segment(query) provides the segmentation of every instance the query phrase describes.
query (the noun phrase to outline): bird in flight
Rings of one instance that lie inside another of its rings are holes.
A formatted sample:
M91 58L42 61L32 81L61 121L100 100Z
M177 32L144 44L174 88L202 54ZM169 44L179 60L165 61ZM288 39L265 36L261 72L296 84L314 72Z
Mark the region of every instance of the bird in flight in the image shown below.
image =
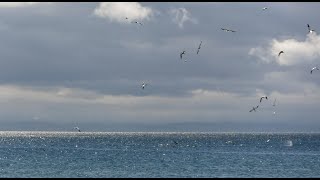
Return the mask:
M260 106L259 105L257 106L252 108L249 112L255 111L256 113L256 109Z
M284 54L284 51L280 51L278 54L278 58L283 52Z
M185 51L184 51L180 53L180 57L182 60L182 55L186 53Z
M273 106L277 105L275 104L276 102L276 98L273 103Z
M318 67L314 67L312 68L310 73L312 74L313 70L319 70L319 68Z
M235 32L237 31L229 29L223 28L220 29L226 32Z
M131 23L134 23L138 24L143 25L141 22L136 21Z
M78 127L74 127L74 129L75 129L79 132L81 132L80 128Z
M197 54L198 54L201 47L202 42L201 40L201 44L200 42L197 52Z
M309 32L310 33L312 33L316 31L312 29L311 28L309 24L308 23L307 25Z
M267 10L269 8L267 7L263 7L262 10Z
M146 86L148 86L146 85L148 84L143 82L141 86L143 90Z
M260 99L260 103L261 103L263 98L268 99L267 96L262 96Z

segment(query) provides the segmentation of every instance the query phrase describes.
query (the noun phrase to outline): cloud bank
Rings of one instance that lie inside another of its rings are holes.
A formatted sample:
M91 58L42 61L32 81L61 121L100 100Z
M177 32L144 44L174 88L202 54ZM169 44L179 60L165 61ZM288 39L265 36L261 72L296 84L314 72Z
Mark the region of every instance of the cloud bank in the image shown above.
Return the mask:
M274 39L265 47L258 47L250 49L249 55L257 56L260 60L266 63L276 62L280 65L285 66L289 66L304 63L311 63L320 57L320 37L314 33L307 35L305 41L299 41L295 39L291 39L281 40ZM278 53L281 51L285 52L278 57Z
M101 2L99 6L94 10L94 14L99 17L108 19L111 21L115 21L121 23L125 23L129 21L126 18L127 16L130 21L138 20L141 21L147 19L145 20L149 20L153 13L152 9L151 8L142 6L140 3L136 2Z

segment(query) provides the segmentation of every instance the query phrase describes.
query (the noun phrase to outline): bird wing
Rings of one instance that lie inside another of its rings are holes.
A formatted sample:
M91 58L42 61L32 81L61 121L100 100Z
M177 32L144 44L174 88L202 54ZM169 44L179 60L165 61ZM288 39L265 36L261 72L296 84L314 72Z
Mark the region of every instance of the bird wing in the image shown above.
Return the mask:
M310 32L311 29L309 24L307 24L307 26Z
M248 112L251 112L255 109L252 109Z
M261 103L263 97L261 97L260 100Z
M182 60L182 54L184 53L180 53L180 57Z

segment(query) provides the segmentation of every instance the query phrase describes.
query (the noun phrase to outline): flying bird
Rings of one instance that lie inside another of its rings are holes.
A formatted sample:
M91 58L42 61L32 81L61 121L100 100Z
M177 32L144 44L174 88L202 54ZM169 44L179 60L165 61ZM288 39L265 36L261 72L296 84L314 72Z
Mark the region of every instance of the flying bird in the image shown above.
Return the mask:
M185 54L185 51L184 51L180 53L180 57L182 60L182 55Z
M284 54L284 51L280 51L278 54L278 58L283 52Z
M132 22L138 24L143 25L141 22L135 21L136 22Z
M74 127L74 129L75 129L79 132L81 132L80 128L78 127Z
M143 90L146 86L148 86L146 85L148 84L143 82L141 86Z
M312 29L311 28L309 24L308 23L307 25L309 32L310 33L312 33L316 31Z
M235 32L237 31L229 29L223 28L220 29L226 32Z
M269 8L267 7L263 7L262 10L267 10Z
M198 54L201 47L202 42L201 40L201 44L200 42L197 52L197 54Z
M319 68L318 67L314 67L312 68L310 73L312 74L313 70L319 70Z
M260 99L260 103L261 103L263 98L268 99L267 96L262 96Z
M257 106L252 108L249 112L255 111L256 113L256 109L260 106L259 105Z

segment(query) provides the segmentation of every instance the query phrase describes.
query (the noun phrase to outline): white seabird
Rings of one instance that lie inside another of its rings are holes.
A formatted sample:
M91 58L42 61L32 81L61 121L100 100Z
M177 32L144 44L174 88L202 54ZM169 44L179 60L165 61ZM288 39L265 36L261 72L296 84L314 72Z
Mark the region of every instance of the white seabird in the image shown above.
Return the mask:
M136 22L132 22L138 24L143 25L141 22L135 21Z
M319 70L319 68L317 67L313 67L310 72L312 75L313 70Z
M257 106L252 108L249 112L255 111L256 113L256 109L260 106L259 105Z
M312 33L316 31L312 29L311 28L309 24L308 23L307 25L309 32L310 33Z
M74 129L75 129L79 132L81 132L80 128L78 127L74 127Z
M283 52L284 54L284 51L280 51L278 54L278 58Z
M226 32L235 32L237 31L229 29L223 28L220 29Z
M186 53L185 51L184 51L180 53L180 57L182 60L182 55ZM186 63L186 60L185 61Z
M202 42L201 40L201 44L200 42L197 52L197 54L198 54L201 47Z
M263 98L268 99L267 96L262 96L260 99L260 103L261 103Z
M142 89L144 89L148 84L143 82L141 86Z

